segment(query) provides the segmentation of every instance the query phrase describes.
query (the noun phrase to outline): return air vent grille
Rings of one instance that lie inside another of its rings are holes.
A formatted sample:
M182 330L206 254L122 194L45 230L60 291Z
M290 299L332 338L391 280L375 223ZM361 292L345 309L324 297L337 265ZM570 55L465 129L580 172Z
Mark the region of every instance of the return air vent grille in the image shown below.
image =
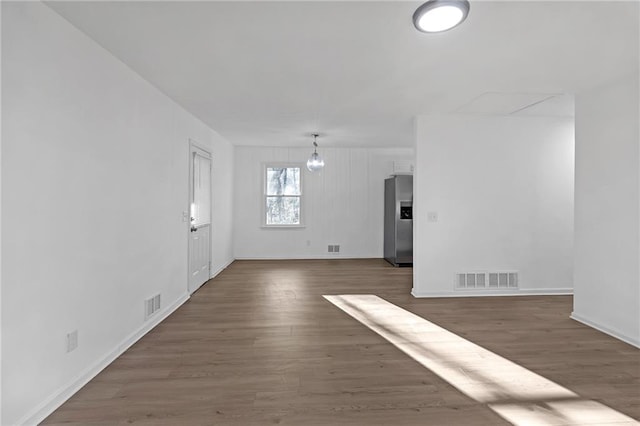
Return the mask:
M472 272L456 273L455 289L485 289L490 290L501 289L518 288L518 271L496 271L494 272Z
M160 310L161 303L160 294L158 294L149 299L145 300L145 319L147 319L156 313Z

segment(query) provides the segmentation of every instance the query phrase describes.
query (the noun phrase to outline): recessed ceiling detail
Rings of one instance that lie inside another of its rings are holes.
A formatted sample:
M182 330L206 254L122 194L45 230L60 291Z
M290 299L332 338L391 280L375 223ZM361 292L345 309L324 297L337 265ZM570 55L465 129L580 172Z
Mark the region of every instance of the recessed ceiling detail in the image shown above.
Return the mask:
M511 114L515 116L536 116L559 117L575 117L575 100L573 95L567 94L556 95L541 102L530 105Z
M512 115L544 102L561 95L553 93L514 93L486 92L473 99L468 103L459 108L456 112L466 114L493 115Z

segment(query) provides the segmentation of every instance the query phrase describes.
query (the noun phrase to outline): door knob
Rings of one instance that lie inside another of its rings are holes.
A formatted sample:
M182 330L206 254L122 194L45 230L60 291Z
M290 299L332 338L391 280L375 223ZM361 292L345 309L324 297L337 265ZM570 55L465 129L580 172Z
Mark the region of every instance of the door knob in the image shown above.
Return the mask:
M192 225L190 229L191 232L195 232L197 231L197 227Z

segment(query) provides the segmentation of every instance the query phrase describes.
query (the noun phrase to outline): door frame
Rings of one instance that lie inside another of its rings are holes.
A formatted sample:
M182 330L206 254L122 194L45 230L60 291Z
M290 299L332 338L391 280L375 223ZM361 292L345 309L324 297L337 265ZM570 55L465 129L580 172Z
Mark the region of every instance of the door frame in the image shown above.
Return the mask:
M209 271L207 280L211 278L212 268L213 240L212 242L213 211L213 157L210 148L204 146L193 139L189 138L188 154L187 158L188 164L188 190L186 216L187 250L187 280L186 287L188 296L194 293L190 291L189 285L191 276L190 268L192 255L190 242L191 234L191 206L193 199L193 155L196 149L202 151L208 155L211 161L210 186L211 191L210 198L210 223L208 227L209 241Z

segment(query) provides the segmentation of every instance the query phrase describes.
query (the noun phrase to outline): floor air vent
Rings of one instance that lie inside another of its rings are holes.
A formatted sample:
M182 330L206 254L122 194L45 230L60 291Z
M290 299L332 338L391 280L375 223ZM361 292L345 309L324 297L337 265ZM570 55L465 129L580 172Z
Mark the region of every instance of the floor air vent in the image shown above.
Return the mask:
M158 294L149 299L145 300L145 319L149 318L160 310L161 303L160 294Z
M497 271L495 272L476 272L456 273L456 289L485 289L492 290L499 289L518 288L518 271Z

